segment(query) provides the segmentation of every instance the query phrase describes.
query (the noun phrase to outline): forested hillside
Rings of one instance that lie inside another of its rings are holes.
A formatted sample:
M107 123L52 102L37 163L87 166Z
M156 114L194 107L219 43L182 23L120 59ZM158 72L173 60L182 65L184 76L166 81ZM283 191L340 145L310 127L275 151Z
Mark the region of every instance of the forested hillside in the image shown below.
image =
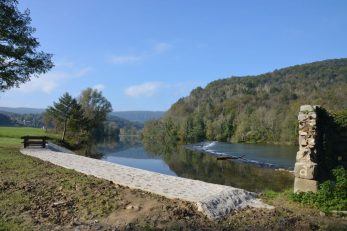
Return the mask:
M212 82L204 88L199 87L193 90L189 96L178 100L166 114L163 119L146 123L143 135L146 141L160 140L164 142L174 142L178 140L184 142L197 142L205 139L232 142L292 143L297 143L297 115L300 105L305 104L321 105L331 112L345 111L347 107L347 59L335 59L294 66L256 76L232 77Z
M6 111L1 111L1 108L0 111L0 125L3 126L20 126L29 127L42 128L44 125L43 118L43 114L41 113L21 114L14 113Z

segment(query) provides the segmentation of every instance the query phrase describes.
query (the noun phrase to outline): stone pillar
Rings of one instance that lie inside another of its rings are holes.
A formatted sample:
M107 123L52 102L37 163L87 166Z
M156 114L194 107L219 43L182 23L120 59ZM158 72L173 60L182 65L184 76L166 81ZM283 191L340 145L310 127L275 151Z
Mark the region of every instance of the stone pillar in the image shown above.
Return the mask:
M295 166L294 173L295 171L294 192L316 192L318 188L317 173L317 156L318 152L317 141L318 136L317 133L317 110L318 106L304 105L300 107L300 111L298 116L299 126L299 150L297 153Z

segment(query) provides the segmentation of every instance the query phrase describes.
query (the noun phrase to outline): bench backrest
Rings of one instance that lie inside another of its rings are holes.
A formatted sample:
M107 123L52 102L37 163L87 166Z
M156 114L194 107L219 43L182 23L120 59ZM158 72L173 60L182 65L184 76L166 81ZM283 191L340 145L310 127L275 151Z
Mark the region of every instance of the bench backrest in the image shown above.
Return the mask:
M21 139L39 139L46 140L49 138L46 136L22 136Z

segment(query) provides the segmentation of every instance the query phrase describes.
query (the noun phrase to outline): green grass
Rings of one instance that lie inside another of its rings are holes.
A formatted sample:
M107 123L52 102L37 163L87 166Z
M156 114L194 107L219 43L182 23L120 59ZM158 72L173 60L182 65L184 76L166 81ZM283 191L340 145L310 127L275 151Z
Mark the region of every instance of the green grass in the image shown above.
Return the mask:
M28 135L37 136L48 136L52 138L58 138L59 135L48 132L45 131L45 130L37 128L21 127L0 127L0 137L15 138L19 139L20 137Z
M271 190L266 190L261 194L261 198L266 199L274 199L278 197L287 197L292 194L293 190L291 187L290 189L288 189L282 192L278 192Z
M0 138L0 147L16 147L20 145L21 143L21 139L17 138L1 137Z

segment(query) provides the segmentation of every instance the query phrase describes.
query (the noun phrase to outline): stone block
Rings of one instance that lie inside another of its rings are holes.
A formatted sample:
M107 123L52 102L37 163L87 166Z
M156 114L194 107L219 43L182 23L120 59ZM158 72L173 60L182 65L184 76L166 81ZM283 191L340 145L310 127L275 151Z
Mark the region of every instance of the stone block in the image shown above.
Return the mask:
M308 113L309 120L310 119L316 119L317 117L317 116L316 112L312 112Z
M315 126L316 128L316 122L317 121L313 120L309 122L309 125L313 127L313 130L316 130Z
M295 177L298 177L303 179L307 179L311 180L316 178L317 170L317 164L312 162L308 162L296 162L295 165L294 171Z
M309 161L311 160L310 156L311 150L306 148L305 149L301 148L297 153L296 157L296 161L298 162L302 162Z
M308 144L311 146L315 146L316 142L315 144L315 138L311 137L312 138L308 139Z
M303 121L308 118L307 114L303 113L304 112L299 112L298 117L298 121L300 121L298 122Z
M310 105L303 105L301 106L300 107L300 112L311 112L315 111L314 107Z
M301 192L317 192L318 188L318 181L313 180L303 179L295 177L294 184L294 193Z
M300 135L299 138L299 145L302 146L307 146L308 142L307 141L306 136L304 136Z

